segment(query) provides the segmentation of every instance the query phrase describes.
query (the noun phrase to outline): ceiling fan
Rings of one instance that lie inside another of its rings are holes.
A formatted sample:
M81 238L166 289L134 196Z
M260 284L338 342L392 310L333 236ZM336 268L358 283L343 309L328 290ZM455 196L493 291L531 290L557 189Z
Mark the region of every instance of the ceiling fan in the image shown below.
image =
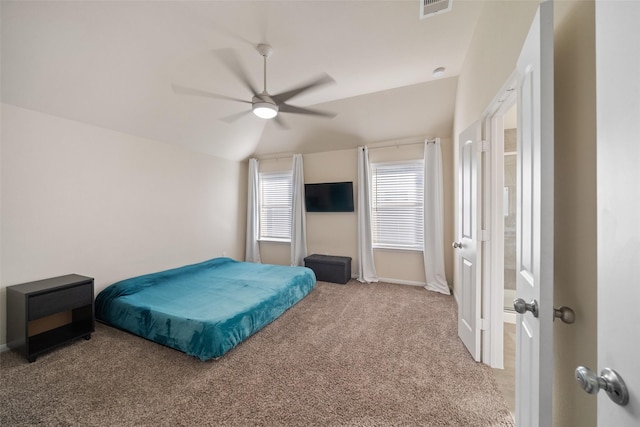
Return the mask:
M256 48L263 58L264 68L264 88L262 92L258 91L249 80L245 71L232 50L226 49L215 51L217 56L244 85L253 95L251 100L235 98L191 88L173 85L175 91L191 95L202 96L251 104L252 109L221 119L227 122L232 122L252 111L258 117L265 119L272 119L282 127L287 128L286 124L281 119L278 113L290 113L331 118L335 116L335 113L294 106L287 103L290 99L323 85L336 82L329 75L324 74L310 82L281 93L272 95L267 90L267 59L273 52L272 46L265 44L259 44Z

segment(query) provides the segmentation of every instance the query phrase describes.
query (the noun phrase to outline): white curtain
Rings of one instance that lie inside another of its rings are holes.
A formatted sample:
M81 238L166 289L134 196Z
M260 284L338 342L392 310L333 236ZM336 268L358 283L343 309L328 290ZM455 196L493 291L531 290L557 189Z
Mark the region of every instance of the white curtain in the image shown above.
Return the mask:
M259 235L259 170L258 159L249 159L248 178L247 222L245 257L245 261L252 262L261 263L258 239Z
M425 141L424 162L424 214L425 218L424 231L424 258L426 281L425 289L450 295L450 290L445 277L444 260L443 215L443 183L441 149L440 141L437 137L434 141Z
M367 147L358 147L358 211L357 215L358 239L358 253L359 261L358 278L357 280L364 283L377 282L378 278L375 269L373 255L371 221L371 180L368 151Z
M292 219L291 242L291 266L304 266L304 258L307 256L306 230L306 214L304 196L304 182L303 159L301 154L294 154L293 159L292 196Z

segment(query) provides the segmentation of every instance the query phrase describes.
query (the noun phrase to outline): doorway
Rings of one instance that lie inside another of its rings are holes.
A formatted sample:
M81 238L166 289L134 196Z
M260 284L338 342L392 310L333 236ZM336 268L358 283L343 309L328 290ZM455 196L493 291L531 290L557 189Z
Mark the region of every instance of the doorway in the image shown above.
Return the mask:
M483 251L486 255L483 267L483 311L489 314L491 331L487 348L488 353L483 354L483 360L493 368L496 381L513 415L515 415L515 390L516 316L513 306L516 290L516 249L517 165L517 130L518 116L515 86L517 81L513 76L499 93L487 111L483 125L483 138L486 142L487 147L483 163L484 173L483 197L485 201L483 208L483 225L489 232L488 240L484 241Z
M503 120L504 133L503 144L503 216L504 220L503 237L503 272L504 285L503 362L503 369L499 376L498 384L511 412L515 416L515 356L516 343L515 312L513 302L516 297L516 248L517 164L517 104L513 105L505 114Z
M513 302L516 297L516 196L517 174L517 107L514 103L503 116L503 180L502 184L503 198L503 210L502 215L504 220L503 229L503 256L504 310L504 322L515 323L515 314Z

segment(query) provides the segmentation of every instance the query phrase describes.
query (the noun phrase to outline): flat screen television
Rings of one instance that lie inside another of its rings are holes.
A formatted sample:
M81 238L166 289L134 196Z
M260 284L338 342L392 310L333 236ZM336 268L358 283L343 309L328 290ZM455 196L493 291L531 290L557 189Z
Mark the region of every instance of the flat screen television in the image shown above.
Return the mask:
M332 183L325 183L305 184L305 203L307 212L354 212L353 187L353 182L336 182Z

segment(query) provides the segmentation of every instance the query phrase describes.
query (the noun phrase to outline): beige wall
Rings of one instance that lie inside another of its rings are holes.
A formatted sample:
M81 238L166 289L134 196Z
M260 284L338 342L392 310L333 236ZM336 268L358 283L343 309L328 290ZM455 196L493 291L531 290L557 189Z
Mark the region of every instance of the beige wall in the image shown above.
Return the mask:
M576 366L583 365L595 368L597 363L597 242L596 157L596 91L595 68L595 4L590 1L556 1L555 8L555 196L554 300L556 306L566 305L576 311L576 322L572 325L554 322L555 371L554 400L554 425L596 426L596 399L581 390L575 383L573 374Z
M514 70L517 58L539 3L537 0L487 0L478 22L459 78L456 102L454 124L454 139L474 122L480 118L483 112Z
M555 6L555 205L555 306L566 305L576 310L576 323L572 325L554 322L555 374L553 419L555 426L596 426L596 406L592 396L585 394L575 384L572 373L578 364L596 366L596 210L595 177L595 108L594 8L592 1L556 1ZM454 127L454 138L476 120L481 119L485 110L513 71L523 42L538 5L537 1L488 1L478 25L459 80ZM454 170L457 170L457 153L454 153Z
M357 149L351 149L303 155L305 183L352 181L354 185L354 198L356 213L307 213L306 219L307 229L307 246L309 254L315 253L348 256L352 258L352 274L357 275L359 263L357 251L357 169ZM422 252L418 251L404 251L375 249L374 259L378 276L392 281L420 284L425 282L424 266ZM445 216L445 248L452 239L452 216L453 200L452 173L451 169L452 143L450 138L442 138ZM416 159L423 158L423 144L401 144L383 148L377 148L372 143L369 154L371 162L377 162ZM261 257L263 262L286 265L290 264L290 245L276 242L260 242ZM278 171L291 169L291 157L260 160L260 171ZM450 250L445 258L446 274L450 281L452 276L452 262Z
M352 275L357 274L359 262L357 251L357 199L358 184L357 175L357 149L353 149L303 155L305 183L337 182L350 181L354 182L354 204L356 212L344 213L307 213L306 219L307 223L307 242L308 253L326 254L352 257Z
M457 142L459 134L476 121L482 119L483 114L499 91L513 72L523 43L538 6L538 1L516 0L497 1L489 0L485 5L478 22L459 78L454 121L453 171L458 171L458 157ZM454 276L457 270L454 262ZM457 294L458 290L455 286L453 291ZM454 185L458 177L454 176ZM459 234L455 230L454 237ZM454 251L448 247L449 253ZM453 212L458 212L457 206Z
M164 144L4 104L2 108L1 231L0 344L6 343L5 286L75 272L96 278L96 292L120 279L196 262L225 254L240 259L244 256L244 232L246 196L246 165L184 150Z

